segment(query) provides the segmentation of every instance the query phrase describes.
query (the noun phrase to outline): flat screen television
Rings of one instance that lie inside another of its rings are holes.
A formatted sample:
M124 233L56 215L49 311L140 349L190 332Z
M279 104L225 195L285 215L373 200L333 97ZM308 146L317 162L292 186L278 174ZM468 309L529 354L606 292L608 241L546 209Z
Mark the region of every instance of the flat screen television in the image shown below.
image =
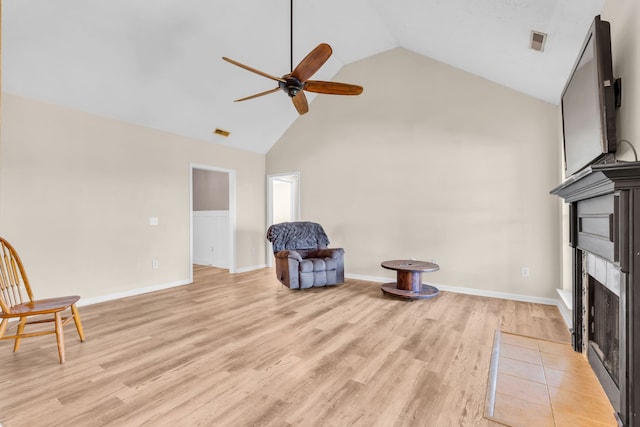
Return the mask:
M615 96L612 66L610 24L596 16L587 34L573 69L562 93L561 101L565 163L565 174L567 178L590 165L602 161L610 153L614 153L617 147L615 116Z

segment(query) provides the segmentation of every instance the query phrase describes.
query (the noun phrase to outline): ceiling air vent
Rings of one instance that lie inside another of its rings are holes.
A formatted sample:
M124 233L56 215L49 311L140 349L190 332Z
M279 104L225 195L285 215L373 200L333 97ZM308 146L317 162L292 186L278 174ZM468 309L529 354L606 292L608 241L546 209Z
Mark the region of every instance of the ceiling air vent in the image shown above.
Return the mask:
M531 33L530 48L537 51L541 52L544 50L544 46L547 38L547 34L537 31L531 31Z
M213 133L219 135L220 135L224 137L228 137L230 134L230 132L219 128L216 128Z

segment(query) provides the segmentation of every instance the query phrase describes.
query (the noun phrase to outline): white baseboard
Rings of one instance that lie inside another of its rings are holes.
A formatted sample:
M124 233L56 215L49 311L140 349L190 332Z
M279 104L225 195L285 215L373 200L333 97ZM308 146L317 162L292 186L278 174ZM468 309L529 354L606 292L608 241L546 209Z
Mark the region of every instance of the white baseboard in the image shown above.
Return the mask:
M77 306L85 306L105 302L138 295L157 291L180 286L191 284L192 282L188 280L179 281L163 284L155 285L143 288L139 288L95 297L84 298L77 302Z
M572 307L573 303L570 291L566 291L561 289L557 289L560 299L558 306L559 310L565 321L570 330L573 328L573 324L572 319L573 319L572 312Z
M555 305L559 307L562 302L560 299L546 298L501 292L487 290L450 286L428 282L430 284L441 290L451 292L479 296L496 298L550 305ZM390 278L365 276L349 274L345 274L345 277L360 280L382 283L393 282L394 280Z
M545 298L478 289L450 286L429 282L434 286L443 291L473 295L478 296L489 297L557 306L567 325L571 328L571 315L562 299ZM171 288L190 284L192 282L188 280L184 280L174 282L129 290L95 297L81 299L77 305L84 306L105 302L138 295ZM393 279L382 277L367 276L351 274L345 274L346 278L379 283L384 283L393 281ZM251 266L238 269L236 273L242 273L256 270L266 268L266 264Z
M236 273L243 273L252 271L260 269L267 268L267 266L266 264L263 264L259 265L252 266L240 268L239 267L236 271Z
M155 285L143 288L139 288L105 295L87 298L82 298L77 304L77 306L85 306L119 299L157 291L190 284L193 282L187 279L179 281L163 284ZM237 270L237 273L241 273L248 272L264 268L267 268L265 264L253 266L245 267Z
M357 280L368 281L374 282L381 283L393 282L394 280L390 278L384 278L372 276L368 276L352 274L345 273L345 278L349 278Z

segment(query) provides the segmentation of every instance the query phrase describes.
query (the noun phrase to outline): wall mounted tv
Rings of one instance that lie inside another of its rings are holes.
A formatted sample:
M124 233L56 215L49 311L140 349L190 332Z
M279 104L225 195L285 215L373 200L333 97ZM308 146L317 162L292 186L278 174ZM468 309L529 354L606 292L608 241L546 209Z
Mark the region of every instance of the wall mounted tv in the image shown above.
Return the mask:
M617 147L615 117L615 96L612 66L610 24L596 16L588 32L573 69L562 94L561 100L565 162L565 175L568 177L590 165L606 159L608 153L614 153Z

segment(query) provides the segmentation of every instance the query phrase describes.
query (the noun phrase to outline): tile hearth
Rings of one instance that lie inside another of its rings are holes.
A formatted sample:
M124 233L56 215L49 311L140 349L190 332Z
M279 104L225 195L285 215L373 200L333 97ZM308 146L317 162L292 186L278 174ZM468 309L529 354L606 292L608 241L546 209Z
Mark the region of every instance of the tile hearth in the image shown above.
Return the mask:
M554 342L497 331L496 335L485 409L485 417L506 425L526 427L537 426L617 426L614 411L586 358L582 354L574 352L569 344Z

